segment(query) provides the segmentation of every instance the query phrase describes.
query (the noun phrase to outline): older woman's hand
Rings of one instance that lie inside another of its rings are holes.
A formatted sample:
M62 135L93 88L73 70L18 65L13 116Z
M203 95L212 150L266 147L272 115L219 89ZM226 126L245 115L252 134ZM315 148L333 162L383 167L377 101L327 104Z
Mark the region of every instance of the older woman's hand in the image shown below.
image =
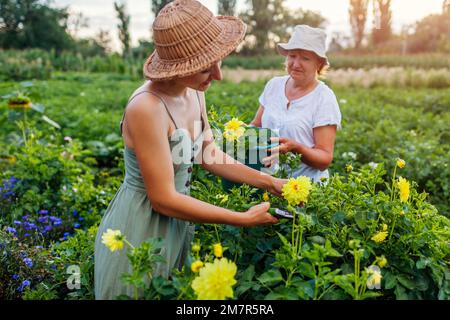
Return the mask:
M267 167L271 167L274 163L278 161L278 156L280 153L282 154L295 151L299 148L298 147L299 143L295 141L285 137L272 137L271 140L272 143L278 143L278 146L275 147L269 150L269 152L270 156L267 157L262 159L263 164Z

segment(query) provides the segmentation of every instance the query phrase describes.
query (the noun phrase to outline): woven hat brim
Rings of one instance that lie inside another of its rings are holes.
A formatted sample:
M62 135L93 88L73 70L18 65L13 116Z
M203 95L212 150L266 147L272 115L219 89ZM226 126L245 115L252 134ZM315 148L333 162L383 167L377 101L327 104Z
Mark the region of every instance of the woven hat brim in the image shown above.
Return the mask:
M277 49L280 54L286 57L289 51L289 50L293 50L300 49L313 52L318 56L325 59L326 60L326 64L329 65L329 62L327 56L323 54L319 53L313 48L310 47L306 45L300 46L302 45L298 45L292 46L287 43L280 43L277 45Z
M246 33L247 27L240 19L230 16L216 16L222 26L223 30L218 38L207 46L204 51L191 57L176 61L164 60L160 58L156 50L149 57L144 64L144 76L148 79L158 81L171 80L177 78L189 76L195 74L204 70L210 66L215 62L221 60L234 51L244 38Z

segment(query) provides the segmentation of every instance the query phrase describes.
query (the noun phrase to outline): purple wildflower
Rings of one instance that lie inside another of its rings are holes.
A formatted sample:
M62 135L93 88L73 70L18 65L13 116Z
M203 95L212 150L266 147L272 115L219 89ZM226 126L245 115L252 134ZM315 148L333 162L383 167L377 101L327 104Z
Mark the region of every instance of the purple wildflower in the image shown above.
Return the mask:
M13 233L14 235L17 231L15 228L11 227L7 227L7 232L9 233Z
M27 258L23 259L23 261L28 268L32 268L33 266L33 262L31 258Z

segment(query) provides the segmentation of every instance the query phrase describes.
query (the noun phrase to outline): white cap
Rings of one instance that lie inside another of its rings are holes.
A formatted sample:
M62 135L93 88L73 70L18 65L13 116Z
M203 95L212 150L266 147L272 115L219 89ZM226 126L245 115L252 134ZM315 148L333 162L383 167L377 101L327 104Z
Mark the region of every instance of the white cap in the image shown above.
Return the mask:
M294 28L294 32L291 37L288 43L278 43L277 48L279 53L285 56L287 55L289 50L301 49L314 52L320 57L326 59L327 66L329 64L328 59L326 55L326 34L324 30L319 28L314 28L307 25L298 25Z

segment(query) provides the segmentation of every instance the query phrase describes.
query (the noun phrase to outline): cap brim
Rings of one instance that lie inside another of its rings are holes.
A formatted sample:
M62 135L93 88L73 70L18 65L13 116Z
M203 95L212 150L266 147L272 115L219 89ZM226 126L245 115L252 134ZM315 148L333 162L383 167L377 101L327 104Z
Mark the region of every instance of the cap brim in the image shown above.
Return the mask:
M291 50L304 50L313 52L318 56L326 60L326 64L329 65L329 62L327 57L328 56L319 54L310 47L306 46L292 46L287 43L281 43L277 44L277 51L282 55L286 57L290 49Z
M218 38L210 43L201 53L183 60L174 61L160 59L156 49L150 56L144 64L143 72L147 79L158 81L169 80L177 78L189 76L202 71L218 61L223 59L235 50L245 37L247 26L238 18L230 16L216 16L223 28L223 30Z

